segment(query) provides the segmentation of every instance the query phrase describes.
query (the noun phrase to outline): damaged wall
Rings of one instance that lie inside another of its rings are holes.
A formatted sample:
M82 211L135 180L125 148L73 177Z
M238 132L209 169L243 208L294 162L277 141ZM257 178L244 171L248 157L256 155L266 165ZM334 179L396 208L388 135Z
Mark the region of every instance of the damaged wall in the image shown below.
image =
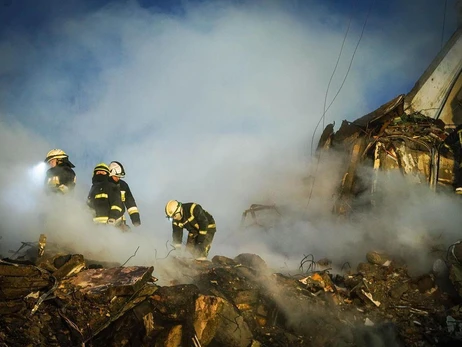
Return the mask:
M331 126L326 129L318 145L318 151L334 150L343 153L344 166L344 173L338 189L338 198L333 209L338 213L343 214L350 212L354 207L354 200L362 195L362 203L373 205L377 200L380 184L380 177L379 172L396 171L409 178L409 182L425 184L434 189L440 188L444 189L452 184L454 167L455 163L450 154L442 156L439 152L439 148L445 136L445 125L443 121L431 118L419 113L407 115L404 111L404 96L401 95L382 106L377 110L352 122L344 121L337 132L333 132Z

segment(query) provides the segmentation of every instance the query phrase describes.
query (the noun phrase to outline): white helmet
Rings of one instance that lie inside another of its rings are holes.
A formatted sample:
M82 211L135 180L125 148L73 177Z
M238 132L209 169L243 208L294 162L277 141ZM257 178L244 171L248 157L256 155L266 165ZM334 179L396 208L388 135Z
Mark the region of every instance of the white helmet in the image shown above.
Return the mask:
M125 177L125 172L123 167L121 163L116 161L112 161L109 166L110 177L111 176L115 176L121 178Z

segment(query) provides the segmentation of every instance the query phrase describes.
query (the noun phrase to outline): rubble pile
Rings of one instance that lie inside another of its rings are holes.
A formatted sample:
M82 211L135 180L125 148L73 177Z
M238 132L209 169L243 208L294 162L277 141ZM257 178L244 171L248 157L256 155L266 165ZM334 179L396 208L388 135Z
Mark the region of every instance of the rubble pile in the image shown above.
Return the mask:
M199 262L192 259L169 257L169 268L181 269L180 273L188 275L164 278L165 285L161 286L153 275L154 268L139 266L126 267L120 266L105 267L86 260L79 254L47 256L46 252L34 261L3 259L0 263L0 346L227 346L257 347L262 346L437 346L462 343L461 267L456 260L450 263L442 277L441 270L415 277L409 275L405 264L384 254L369 252L356 271L344 270L337 274L330 273L330 261L318 261L326 267L322 270L300 270L294 274L274 273L258 255L242 254L233 259L217 255L210 261ZM455 256L462 254L462 247L456 244L451 254ZM163 271L163 276L168 276L168 271Z

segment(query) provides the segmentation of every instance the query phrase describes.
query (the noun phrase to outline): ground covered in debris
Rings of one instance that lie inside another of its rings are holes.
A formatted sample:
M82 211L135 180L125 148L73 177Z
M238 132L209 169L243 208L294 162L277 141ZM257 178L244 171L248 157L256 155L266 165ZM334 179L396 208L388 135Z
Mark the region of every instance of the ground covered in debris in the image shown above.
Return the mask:
M198 262L190 259L170 257L158 268L137 266L125 267L118 264L100 264L86 260L79 254L48 254L39 248L39 257L32 260L2 259L0 263L0 346L243 346L454 346L462 344L462 269L456 261L462 254L462 246L455 245L450 253L453 261L441 260L437 261L432 272L416 277L410 277L405 264L385 254L369 252L355 270L345 267L340 273L332 274L328 259L316 262L308 257L301 262L299 271L293 274L274 273L257 254L241 254L234 258L216 256L210 261ZM163 278L162 285L153 275Z

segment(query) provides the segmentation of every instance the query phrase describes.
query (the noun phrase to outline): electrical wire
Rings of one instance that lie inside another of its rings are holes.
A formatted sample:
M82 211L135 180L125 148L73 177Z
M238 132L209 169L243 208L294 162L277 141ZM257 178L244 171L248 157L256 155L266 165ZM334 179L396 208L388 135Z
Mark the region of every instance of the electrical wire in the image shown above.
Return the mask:
M323 112L323 113L314 130L313 135L311 139L311 155L313 155L314 136L316 132L321 120L322 120L322 125L324 130L325 124L325 115L327 111L326 108L328 94L330 87L332 81L340 61L343 50L350 28L353 16L353 14L351 14L349 18L348 24L341 46L337 59L336 63L329 80L326 90L324 99Z
M339 94L343 87L345 83L350 71L358 48L364 34L365 28L369 19L372 7L375 2L375 0L374 1L369 7L368 12L361 31L360 38L359 38L355 48L351 59L346 73L344 78L336 94L330 103L326 110L326 112L328 111Z
M327 111L326 110L327 99L330 86L338 66L340 61L343 50L350 28L353 16L351 14L350 16L346 32L345 33L342 43L338 56L336 63L329 80L326 90L323 107L323 114L322 116L323 122L322 126L324 130L325 124L325 115Z
M370 4L367 15L365 20L361 31L360 36L356 45L353 53L346 73L339 88L334 97L326 109L324 104L324 109L323 113L314 130L311 143L311 153L312 155L314 138L317 129L322 120L324 129L324 124L325 116L327 112L330 108L342 89L345 83L350 71L358 48L363 36L371 11L372 7L376 0ZM328 90L327 89L325 99L327 99L327 94ZM337 67L337 64L334 71ZM333 76L332 74L331 80ZM351 16L350 19L351 22ZM342 46L343 49L343 43ZM340 59L340 54L339 57ZM337 63L338 65L338 60ZM329 83L330 85L330 80Z
M313 154L313 147L314 137L317 129L322 120L323 124L324 124L325 115L339 94L345 83L351 69L357 50L362 39L365 31L366 26L370 16L372 8L377 0L370 3L366 17L362 27L361 33L352 55L347 71L341 84L337 92L327 108L324 110L323 114L317 124L313 133L311 143L311 154ZM310 190L307 206L308 207L311 200L312 195L317 173L318 168L321 157L321 152L317 158L314 175L313 176L313 181ZM326 100L327 98L328 89L326 92ZM335 66L334 73L337 66ZM343 43L342 46L343 49Z

